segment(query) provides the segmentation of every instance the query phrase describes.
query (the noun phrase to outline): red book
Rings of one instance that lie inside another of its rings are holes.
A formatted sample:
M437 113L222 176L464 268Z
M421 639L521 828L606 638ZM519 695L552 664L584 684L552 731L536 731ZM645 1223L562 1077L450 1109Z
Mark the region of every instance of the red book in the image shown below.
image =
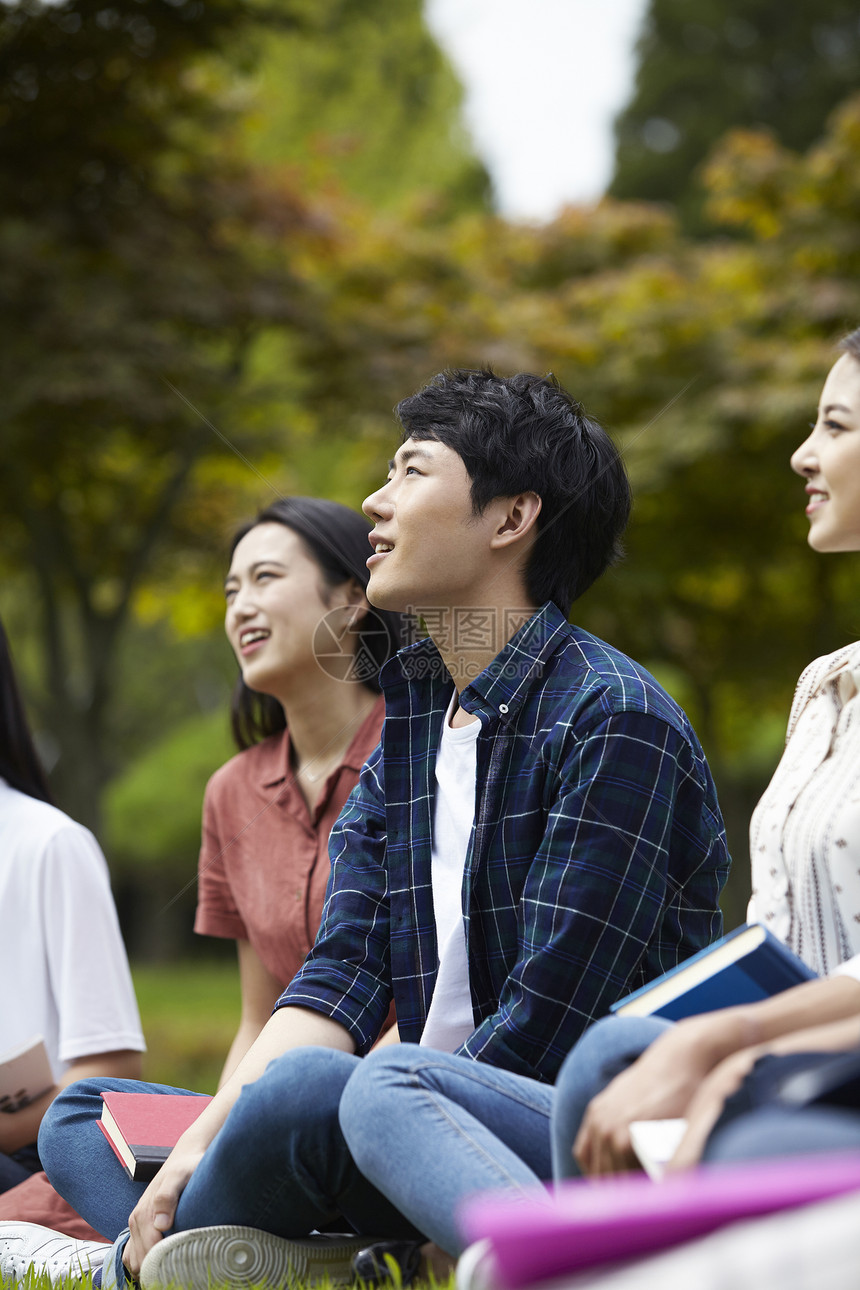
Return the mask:
M161 1094L108 1091L102 1093L103 1107L99 1126L131 1179L135 1181L148 1181L153 1178L182 1134L196 1119L212 1099L208 1095Z
M659 1183L639 1174L562 1182L552 1190L536 1188L532 1196L488 1193L466 1199L459 1215L460 1228L468 1244L486 1237L491 1243L496 1287L511 1290L606 1263L637 1257L702 1236L727 1224L860 1190L860 1153L840 1153L700 1166L689 1172L666 1175Z

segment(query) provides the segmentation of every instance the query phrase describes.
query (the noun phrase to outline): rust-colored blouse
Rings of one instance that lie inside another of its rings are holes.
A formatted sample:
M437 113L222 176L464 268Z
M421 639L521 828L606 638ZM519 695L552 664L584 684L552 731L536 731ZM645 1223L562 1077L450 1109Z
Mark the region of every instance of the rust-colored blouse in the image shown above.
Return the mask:
M330 831L358 777L362 765L379 741L385 707L381 695L356 734L342 762L328 777L312 815L290 771L290 744L287 730L236 755L212 776L205 792L195 932L214 936L248 940L269 972L285 985L293 978L314 940L320 919L329 871L328 840Z

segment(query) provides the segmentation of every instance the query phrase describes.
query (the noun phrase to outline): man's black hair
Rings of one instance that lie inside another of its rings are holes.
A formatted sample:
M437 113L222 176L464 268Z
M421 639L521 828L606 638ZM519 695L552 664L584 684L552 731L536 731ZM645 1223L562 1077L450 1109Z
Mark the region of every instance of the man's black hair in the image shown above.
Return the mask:
M435 440L459 453L471 479L471 500L477 515L495 498L531 491L541 498L537 537L524 571L527 594L536 606L551 600L567 616L571 605L621 553L620 540L630 514L631 496L626 471L619 452L607 434L550 375L543 377L525 373L505 378L488 369L444 371L395 408L405 439Z

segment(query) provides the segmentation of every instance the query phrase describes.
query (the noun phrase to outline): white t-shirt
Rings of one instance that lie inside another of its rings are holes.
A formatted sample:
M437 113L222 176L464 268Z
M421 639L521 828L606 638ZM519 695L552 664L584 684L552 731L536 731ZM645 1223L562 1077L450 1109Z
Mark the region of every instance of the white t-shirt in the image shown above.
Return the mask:
M0 978L4 996L0 1014L0 1051L6 1051L41 1033L56 1077L60 1076L72 1059L104 1052L145 1049L132 981L111 892L106 861L93 835L58 809L12 788L0 777Z
M465 726L453 728L449 724L457 698L456 691L444 720L435 769L436 791L432 836L431 876L439 960L439 970L421 1040L422 1045L448 1052L454 1052L474 1030L462 904L462 893L465 863L475 811L477 738L482 724L477 718Z

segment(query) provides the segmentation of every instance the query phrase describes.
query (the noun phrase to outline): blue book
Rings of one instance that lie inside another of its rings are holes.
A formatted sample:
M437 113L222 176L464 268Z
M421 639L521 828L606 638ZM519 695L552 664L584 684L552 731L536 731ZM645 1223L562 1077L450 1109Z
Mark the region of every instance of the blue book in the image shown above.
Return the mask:
M730 1006L757 1002L813 978L818 975L761 924L744 924L667 972L611 1005L610 1012L623 1016L641 1016L654 1015L676 1020Z

